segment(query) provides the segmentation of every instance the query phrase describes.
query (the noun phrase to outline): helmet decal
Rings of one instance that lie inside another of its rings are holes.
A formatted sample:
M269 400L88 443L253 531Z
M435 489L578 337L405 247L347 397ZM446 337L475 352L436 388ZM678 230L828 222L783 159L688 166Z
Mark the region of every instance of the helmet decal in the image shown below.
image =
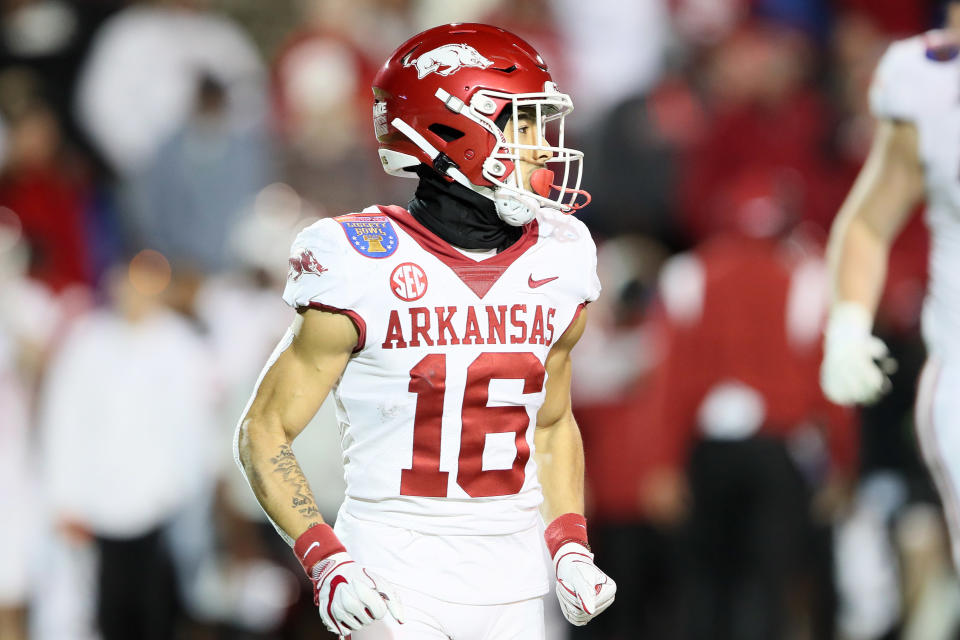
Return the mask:
M375 135L379 138L387 134L388 130L387 117L387 107L385 103L381 102L375 102L373 106L373 116Z
M469 67L486 69L494 63L483 56L471 46L462 44L449 44L438 47L415 58L405 61L403 67L416 67L419 80L433 73L444 76L452 75L464 67Z

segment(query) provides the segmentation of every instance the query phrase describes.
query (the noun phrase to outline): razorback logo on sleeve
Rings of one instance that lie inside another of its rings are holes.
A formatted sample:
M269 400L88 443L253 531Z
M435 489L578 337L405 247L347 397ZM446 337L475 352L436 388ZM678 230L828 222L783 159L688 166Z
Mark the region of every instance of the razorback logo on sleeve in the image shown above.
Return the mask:
M343 229L351 246L359 253L367 257L376 259L389 257L397 250L398 238L390 220L386 216L366 215L348 215L335 218Z
M313 274L318 276L329 270L322 266L313 254L311 250L305 249L297 256L289 258L289 272L288 277L297 282L305 273Z

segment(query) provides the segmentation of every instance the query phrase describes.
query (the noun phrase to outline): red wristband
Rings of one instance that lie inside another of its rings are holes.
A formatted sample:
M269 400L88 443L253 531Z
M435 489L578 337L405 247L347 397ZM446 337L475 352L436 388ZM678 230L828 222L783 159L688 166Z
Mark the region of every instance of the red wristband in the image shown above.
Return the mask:
M311 527L296 540L293 549L307 575L313 579L312 569L318 562L335 553L347 551L328 524L319 524Z
M584 546L588 549L586 519L582 515L574 513L566 513L554 519L545 530L545 540L551 557L555 556L556 552L564 543L575 542Z

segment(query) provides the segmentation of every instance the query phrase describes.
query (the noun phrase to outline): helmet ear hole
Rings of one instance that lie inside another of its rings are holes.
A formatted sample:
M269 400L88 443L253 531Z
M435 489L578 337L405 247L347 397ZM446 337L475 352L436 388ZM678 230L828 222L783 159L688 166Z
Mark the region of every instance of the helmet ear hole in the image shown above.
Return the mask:
M451 142L463 137L465 133L453 127L440 123L433 123L427 128L432 132L446 142Z

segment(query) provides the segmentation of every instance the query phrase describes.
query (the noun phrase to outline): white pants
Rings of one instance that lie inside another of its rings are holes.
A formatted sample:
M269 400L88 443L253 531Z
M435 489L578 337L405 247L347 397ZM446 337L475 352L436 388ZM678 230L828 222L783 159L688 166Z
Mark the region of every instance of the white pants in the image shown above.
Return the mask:
M397 586L405 611L405 623L401 626L388 613L385 618L352 634L352 640L545 640L543 597L539 597L512 603L492 605L474 605L446 602L416 591Z
M541 528L537 526L513 534L495 535L433 535L355 517L342 507L335 524L335 532L355 561L395 585L453 602L481 605L491 605L523 601L542 596L548 592L551 583L552 561L548 556Z
M918 439L922 454L939 491L950 535L952 556L956 567L960 570L960 362L944 363L930 356L921 374L915 408L915 421Z

